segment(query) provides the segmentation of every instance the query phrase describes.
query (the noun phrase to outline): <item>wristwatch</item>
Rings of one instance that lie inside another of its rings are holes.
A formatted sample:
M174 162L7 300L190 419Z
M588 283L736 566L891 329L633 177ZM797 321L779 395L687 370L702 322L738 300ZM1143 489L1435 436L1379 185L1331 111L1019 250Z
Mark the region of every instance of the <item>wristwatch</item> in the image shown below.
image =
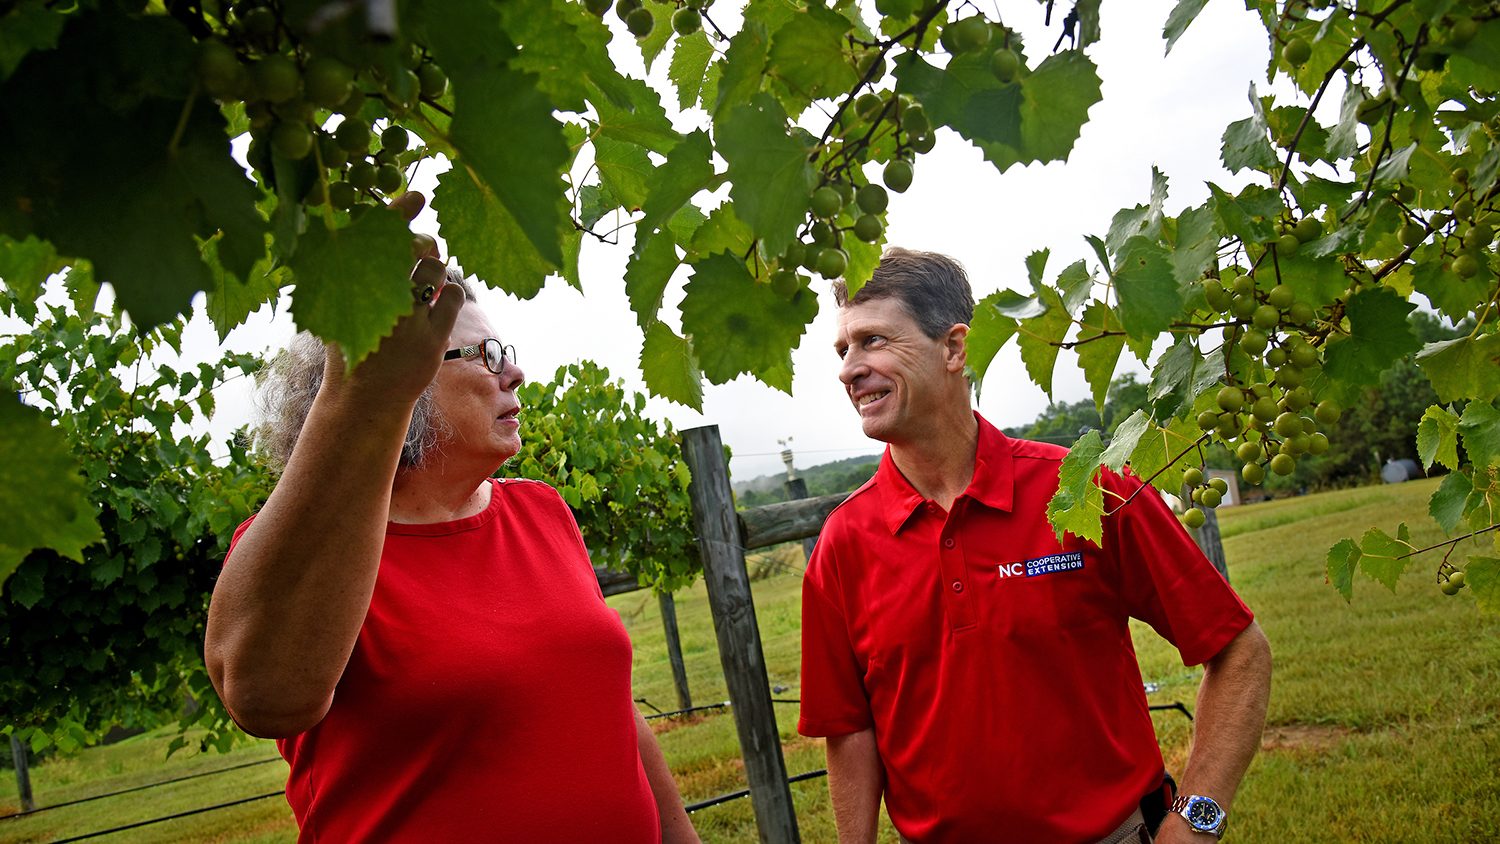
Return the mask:
M1184 817L1195 831L1211 834L1218 838L1222 838L1227 824L1227 813L1212 798L1199 795L1177 795L1169 810Z

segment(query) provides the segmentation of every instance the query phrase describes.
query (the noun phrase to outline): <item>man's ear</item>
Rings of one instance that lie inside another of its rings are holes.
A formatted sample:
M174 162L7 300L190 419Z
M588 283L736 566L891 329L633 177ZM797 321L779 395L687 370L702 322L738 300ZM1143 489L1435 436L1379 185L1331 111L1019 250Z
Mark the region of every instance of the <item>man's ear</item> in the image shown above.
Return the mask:
M952 326L944 337L945 367L949 372L964 373L967 359L967 335L970 329L968 325L960 323Z

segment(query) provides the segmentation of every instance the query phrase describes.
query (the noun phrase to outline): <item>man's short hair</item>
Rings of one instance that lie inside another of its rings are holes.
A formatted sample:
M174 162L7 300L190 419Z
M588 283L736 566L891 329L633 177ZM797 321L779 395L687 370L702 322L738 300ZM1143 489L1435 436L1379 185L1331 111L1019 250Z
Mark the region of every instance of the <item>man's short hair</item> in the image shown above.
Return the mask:
M892 247L884 253L872 277L851 300L845 282L841 279L834 283L833 290L839 308L886 298L896 298L929 339L941 338L954 324L971 324L975 302L965 269L956 260L942 254Z

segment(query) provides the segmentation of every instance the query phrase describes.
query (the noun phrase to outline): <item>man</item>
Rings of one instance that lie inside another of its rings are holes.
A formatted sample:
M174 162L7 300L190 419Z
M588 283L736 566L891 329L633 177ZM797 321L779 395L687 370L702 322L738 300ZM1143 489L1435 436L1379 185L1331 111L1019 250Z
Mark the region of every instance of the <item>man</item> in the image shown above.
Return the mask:
M963 268L942 255L891 249L852 301L838 284L840 377L868 435L889 445L876 475L829 516L805 578L801 734L826 737L830 787L840 842L874 842L881 798L896 829L911 842L1054 842L1147 841L1155 823L1158 842L1212 842L1259 742L1269 693L1270 647L1248 611L1151 490L1130 498L1140 481L1105 473L1106 500L1115 503L1099 546L1069 535L1059 543L1045 515L1065 448L1007 438L971 409L964 365L973 298ZM1186 665L1204 664L1192 751L1177 790L1176 813L1168 812L1170 786L1157 745L1129 632L1130 617L1143 619L1179 648Z

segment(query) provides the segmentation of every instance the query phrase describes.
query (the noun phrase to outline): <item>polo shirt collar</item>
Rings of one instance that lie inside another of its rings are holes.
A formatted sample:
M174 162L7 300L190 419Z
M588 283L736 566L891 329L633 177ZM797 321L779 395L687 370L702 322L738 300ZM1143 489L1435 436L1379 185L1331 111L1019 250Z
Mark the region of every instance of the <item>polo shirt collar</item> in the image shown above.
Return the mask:
M974 415L978 424L978 433L974 476L960 499L970 498L993 509L1009 512L1013 507L1014 478L1012 442L976 411ZM926 500L909 482L895 465L888 445L875 475L876 484L880 491L884 522L892 534L896 534Z

